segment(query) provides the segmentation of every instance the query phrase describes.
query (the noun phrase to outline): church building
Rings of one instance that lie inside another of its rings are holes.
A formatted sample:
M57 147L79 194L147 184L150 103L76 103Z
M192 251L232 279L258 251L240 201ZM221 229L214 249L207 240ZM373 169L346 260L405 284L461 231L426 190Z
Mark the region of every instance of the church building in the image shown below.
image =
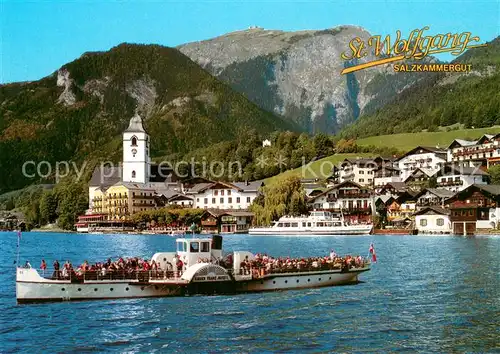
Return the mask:
M149 210L156 208L158 195L180 192L181 188L181 183L171 169L152 164L150 156L150 138L144 127L140 116L136 113L130 120L128 128L124 131L122 140L123 152L122 163L118 166L99 166L95 169L89 184L89 213L94 215L99 214L109 221L118 220L127 220L133 213Z

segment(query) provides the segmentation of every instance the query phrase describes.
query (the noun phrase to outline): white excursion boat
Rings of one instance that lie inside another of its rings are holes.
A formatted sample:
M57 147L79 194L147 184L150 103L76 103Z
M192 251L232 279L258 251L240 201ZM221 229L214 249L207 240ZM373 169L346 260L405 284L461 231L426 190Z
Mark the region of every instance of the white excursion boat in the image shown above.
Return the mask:
M327 211L312 211L309 216L299 216L301 217L286 216L282 217L270 227L264 227L250 228L248 233L251 235L267 235L271 236L284 235L359 235L370 234L373 228L373 224L347 224L342 215L337 218L333 217L331 213Z
M132 268L114 268L105 266L106 263L99 263L86 269L54 271L42 270L38 271L32 268L17 268L16 281L16 296L18 303L79 300L177 296L197 294L229 294L330 286L358 282L358 274L370 270L370 262L360 256L343 258L334 256L296 259L284 258L273 258L243 251L233 252L223 257L222 248L222 237L217 235L210 238L180 238L176 240L177 252L157 252L148 263L157 266L148 270L139 270L138 263L133 264ZM123 259L112 264L123 264Z

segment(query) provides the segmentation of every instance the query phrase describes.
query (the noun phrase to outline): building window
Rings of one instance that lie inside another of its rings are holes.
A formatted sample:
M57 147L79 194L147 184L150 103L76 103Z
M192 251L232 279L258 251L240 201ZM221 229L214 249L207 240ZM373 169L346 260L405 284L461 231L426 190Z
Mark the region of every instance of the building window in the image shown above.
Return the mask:
M240 197L237 197L236 199L236 203L240 203Z
M224 190L221 190L221 196L224 196Z
M251 198L249 197L248 196L246 200L248 204L249 203L251 202Z
M134 135L131 140L131 146L137 146L137 139Z
M224 202L224 198L220 198L220 203L223 204Z
M425 226L423 227L427 226L427 220L425 219L421 219L420 222L420 226Z
M365 171L361 170L360 169L359 174L364 174L364 172Z
M218 190L214 190L214 196L218 196Z
M436 220L436 225L439 226L443 226L444 224L444 219L442 218L440 218Z
M232 199L230 196L228 199L228 203L231 204L232 203Z
M359 179L359 182L362 183L364 182L364 179Z
M227 193L228 196L232 195L231 194L231 190L228 190Z
M208 204L208 198L204 198L204 204Z
M199 198L196 198L196 202L199 202Z
M215 204L216 202L216 198L212 198L212 204Z
M370 183L372 182L372 179L367 179L367 182Z
M131 175L133 179L136 178L136 171L132 171Z

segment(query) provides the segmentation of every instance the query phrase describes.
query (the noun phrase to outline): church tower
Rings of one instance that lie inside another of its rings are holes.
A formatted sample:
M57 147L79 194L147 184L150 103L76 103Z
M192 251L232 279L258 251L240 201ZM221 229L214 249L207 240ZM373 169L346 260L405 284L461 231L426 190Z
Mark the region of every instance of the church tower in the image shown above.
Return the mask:
M123 157L122 182L149 183L150 167L150 157L149 152L150 146L150 140L148 135L143 126L141 117L136 113L131 119L128 127L123 134Z

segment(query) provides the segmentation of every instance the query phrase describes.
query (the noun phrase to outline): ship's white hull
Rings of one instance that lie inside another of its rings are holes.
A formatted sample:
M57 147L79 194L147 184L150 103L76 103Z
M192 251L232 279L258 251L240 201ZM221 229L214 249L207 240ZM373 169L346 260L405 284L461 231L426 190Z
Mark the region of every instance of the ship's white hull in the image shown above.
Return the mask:
M65 280L55 280L42 278L35 269L17 268L16 295L18 303L58 301L117 299L177 296L188 294L212 294L258 292L310 288L332 286L357 282L359 273L369 270L369 266L361 269L356 269L345 272L338 270L269 274L256 279L251 276L236 276L230 280L212 282L208 281L188 281L179 278L167 281L158 280L141 283L135 280L126 280L90 281L82 283L75 283Z
M325 236L344 235L366 235L371 233L373 226L371 225L361 225L357 226L334 227L308 228L293 228L289 227L285 228L276 227L262 228L254 228L250 229L248 233L251 235L263 235L268 236L291 235L321 235Z
M182 284L142 284L135 280L123 280L91 281L83 283L73 283L68 280L53 280L40 277L36 270L18 268L17 272L16 291L16 297L18 302L66 301L73 300L119 299L126 298L159 297L180 295L182 292Z
M334 270L317 272L304 272L289 274L274 274L268 275L261 279L257 279L246 282L237 282L237 292L257 292L299 289L323 287L348 284L357 282L359 273L369 270L368 268L357 271L342 272L338 270Z

